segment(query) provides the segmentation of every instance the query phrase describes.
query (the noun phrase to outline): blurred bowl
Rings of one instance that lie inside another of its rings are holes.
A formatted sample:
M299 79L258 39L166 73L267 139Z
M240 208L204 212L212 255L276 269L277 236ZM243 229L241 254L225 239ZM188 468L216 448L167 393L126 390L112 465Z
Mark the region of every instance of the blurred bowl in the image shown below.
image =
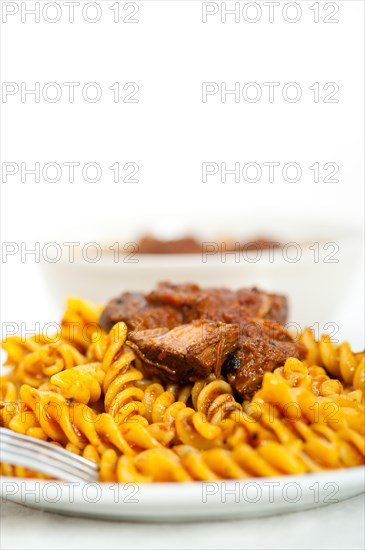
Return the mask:
M266 216L262 218L201 218L181 223L167 216L156 218L125 218L122 222L91 226L69 228L53 240L62 252L56 262L44 257L41 263L46 283L57 306L61 306L69 295L78 296L102 303L124 291L149 290L160 280L170 280L177 283L190 281L205 286L224 286L234 288L255 286L260 289L287 295L289 299L289 320L302 326L312 326L318 323L318 329L331 332L331 326L326 328L326 323L336 323L336 313L345 301L355 273L361 264L362 233L359 228L348 224L330 223L324 220L316 222L305 220ZM125 251L130 253L116 254L116 242L133 243L146 233L162 238L176 238L189 235L204 243L210 243L206 254L133 254L134 243ZM282 247L245 252L226 253L220 243L227 241L248 242L262 236L281 243ZM74 242L74 258L70 253L70 242Z

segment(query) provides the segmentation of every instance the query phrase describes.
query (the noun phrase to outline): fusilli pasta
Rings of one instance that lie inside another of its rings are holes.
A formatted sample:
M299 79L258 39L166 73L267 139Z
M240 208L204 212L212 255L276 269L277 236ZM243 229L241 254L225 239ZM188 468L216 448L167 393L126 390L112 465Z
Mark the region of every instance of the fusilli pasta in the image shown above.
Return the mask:
M13 367L12 371L1 379L0 421L2 425L17 432L52 442L99 464L101 481L134 481L139 482L213 480L302 473L364 464L364 353L353 353L347 342L336 347L325 336L317 343L310 329L304 330L301 339L309 351L305 362L290 357L284 365L266 373L261 387L250 400L236 399L230 385L222 376L217 378L212 374L204 380L185 385L167 384L145 378L139 367L139 360L126 344L127 326L122 322L116 323L108 335L96 325L100 309L79 300L70 300L56 340L38 336L23 340L19 337L11 337L2 345L8 353L7 364ZM1 474L25 477L45 477L41 474L17 466L1 464ZM75 328L72 335L68 330L71 324Z

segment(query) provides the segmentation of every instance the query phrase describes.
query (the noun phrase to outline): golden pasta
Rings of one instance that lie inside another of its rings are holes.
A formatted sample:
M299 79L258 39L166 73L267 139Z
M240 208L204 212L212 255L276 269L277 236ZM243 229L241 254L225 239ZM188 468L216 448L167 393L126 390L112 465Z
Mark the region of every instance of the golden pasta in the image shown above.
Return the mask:
M358 353L353 353L349 344L345 342L338 346L332 343L328 336L322 335L319 342L315 341L312 331L307 328L303 333L301 340L305 345L308 350L308 360L310 363L325 367L326 371L334 377L339 378L347 385L356 390L360 390L364 396L365 390L365 356L364 352Z
M361 465L365 463L364 434L364 353L354 353L346 342L336 347L325 335L317 343L310 328L304 331L300 339L309 352L304 362L292 357L272 372L265 372L261 386L248 401L235 397L232 387L224 377L211 374L203 380L187 384L167 383L146 377L140 367L140 360L126 343L128 332L126 324L119 321L107 334L97 324L101 309L79 300L69 300L59 333L52 339L39 335L23 340L19 337L12 337L2 344L8 355L7 364L13 369L1 379L0 404L0 421L2 425L19 433L49 441L99 464L101 481L133 481L137 482L236 479L258 476L279 476ZM46 477L41 474L16 465L0 464L1 475L25 477Z

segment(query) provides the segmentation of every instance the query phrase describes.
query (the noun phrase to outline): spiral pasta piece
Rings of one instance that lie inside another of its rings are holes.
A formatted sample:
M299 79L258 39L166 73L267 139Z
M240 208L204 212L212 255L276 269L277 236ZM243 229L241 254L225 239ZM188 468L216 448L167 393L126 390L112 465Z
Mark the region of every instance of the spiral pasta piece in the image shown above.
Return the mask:
M188 407L184 407L177 411L175 418L175 423L177 435L181 443L201 449L207 449L216 446L225 446L225 441L231 434L234 427L234 422L230 419L242 411L242 406L234 399L230 385L225 381L221 379L214 379L211 376L205 383L199 382L195 383L192 389L192 399L194 408Z
M105 351L102 367L105 373L104 383L103 381L104 403L105 409L118 424L128 421L133 416L133 420L145 423L144 415L145 409L142 401L144 392L135 386L133 383L144 378L141 372L131 366L135 358L134 352L128 348L124 346L127 335L127 326L123 323L119 323L113 327L109 337L109 344Z
M2 426L8 427L12 419L18 411L17 398L17 389L15 384L11 381L5 377L0 380L0 422Z
M308 349L308 359L309 364L321 366L325 368L327 372L333 376L342 380L346 385L350 386L355 390L360 390L364 396L365 393L365 352L357 353L352 352L351 348L348 342L344 342L339 345L333 344L327 335L322 335L319 341L317 342L311 329L307 328L302 335L301 340Z
M103 364L105 371L105 377L103 385L105 410L112 416L126 440L141 449L149 449L162 445L168 445L175 436L175 430L171 424L163 422L164 410L175 400L172 392L165 392L161 384L152 384L143 389L137 385L143 378L143 373L132 366L135 356L133 351L124 345L127 335L127 326L123 323L119 323L112 328L109 345L106 349Z
M51 384L60 390L60 392L65 398L73 400L79 403L89 404L89 402L94 403L98 401L102 392L102 386L105 376L105 372L101 367L101 363L87 363L59 373L52 376L50 380Z
M15 372L18 379L21 383L26 383L34 387L38 387L49 379L53 375L66 369L85 363L86 359L75 347L68 343L61 341L55 343L42 345L35 351L25 354L17 366Z
M98 414L85 404L68 401L62 396L51 391L39 390L23 384L20 392L22 400L33 413L40 427L49 439L65 445L69 442L82 450L89 443L95 447L98 452L102 452L108 448L108 443L112 444L124 454L134 454L133 450L128 444L118 429L112 417L106 413ZM109 442L104 444L104 439Z
M86 353L92 343L99 340L104 333L98 323L98 320L103 308L92 303L78 298L70 297L67 301L66 309L61 322L61 332L60 336L62 340L70 342L73 345L82 353Z
M19 364L28 353L34 352L40 349L43 343L39 341L39 335L37 335L32 337L25 339L18 336L14 336L8 337L1 342L2 347L7 353L7 359L4 364L14 366L18 366Z

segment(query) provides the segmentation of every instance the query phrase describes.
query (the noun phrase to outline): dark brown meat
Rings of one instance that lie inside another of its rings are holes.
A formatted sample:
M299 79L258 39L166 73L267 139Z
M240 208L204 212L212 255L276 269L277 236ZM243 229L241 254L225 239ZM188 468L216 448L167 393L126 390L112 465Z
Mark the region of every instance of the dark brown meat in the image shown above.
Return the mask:
M129 329L133 330L137 328L143 329L161 327L174 328L184 322L182 312L175 309L170 306L154 304L149 304L145 299L143 293L131 293L127 292L109 301L106 307L103 311L99 320L100 326L108 331L112 328L116 322L123 321L127 324Z
M244 397L250 397L254 391L258 389L261 385L264 373L273 371L277 367L283 365L288 357L295 357L302 360L306 354L306 348L300 342L294 342L285 329L276 323L256 319L256 321L247 324L241 331L239 350L230 356L223 366L222 372L226 375L229 382L238 394Z
M125 321L130 329L157 328L164 327L173 328L184 323L189 323L194 320L203 318L211 320L242 324L253 317L259 317L274 320L280 323L285 323L287 315L287 303L285 297L254 290L241 289L236 292L225 288L202 289L197 285L188 283L179 285L174 285L168 282L163 282L158 285L156 289L146 295L127 292L109 301L100 318L100 325L106 330L110 330L117 321Z
M219 346L223 345L224 354L231 353L224 365L223 371L234 389L242 396L250 395L260 384L264 373L284 364L285 360L290 356L301 358L305 356L306 350L301 344L294 342L282 325L287 319L287 303L285 297L267 293L254 289L242 289L235 291L225 288L213 289L203 289L192 283L176 285L163 281L151 292L145 295L141 293L125 293L109 302L101 316L100 325L108 331L117 321L125 321L130 330L136 331L129 334L129 342L142 360L146 374L169 380L180 382L202 378L212 371L219 375L222 364ZM234 327L239 333L239 343L235 352L226 352L225 345L232 342L230 333L218 344L216 326ZM202 340L201 326L206 324L208 319L210 337L214 340Z
M267 293L255 289L241 289L234 291L224 288L215 288L203 289L196 285L191 283L176 285L166 282L160 282L156 289L145 295L147 302L171 305L175 308L183 308L185 321L200 318L206 318L212 320L225 320L229 322L229 316L236 316L232 322L238 323L248 317L260 317L270 319L282 323L286 323L287 313L287 302L286 297Z
M220 375L222 365L230 353L238 349L239 339L239 330L238 325L200 320L189 324L179 326L171 330L161 328L131 332L128 336L127 344L134 350L141 360L146 371L151 375L175 382L184 383L205 378L213 372L216 376Z

